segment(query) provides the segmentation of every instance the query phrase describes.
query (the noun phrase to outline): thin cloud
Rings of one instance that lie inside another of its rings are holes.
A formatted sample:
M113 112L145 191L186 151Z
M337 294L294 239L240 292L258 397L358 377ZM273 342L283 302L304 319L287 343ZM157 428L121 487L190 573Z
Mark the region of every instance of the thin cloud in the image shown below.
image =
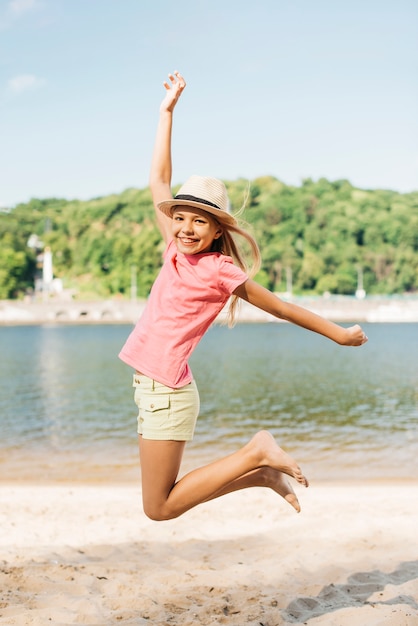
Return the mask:
M31 74L23 74L11 78L8 82L8 87L11 92L15 94L20 94L24 92L38 88L44 85L46 81Z
M10 0L6 3L3 3L0 9L0 31L8 30L14 26L18 21L22 20L27 16L44 8L43 1L41 0Z
M37 0L10 0L9 4L9 8L12 13L18 16L23 14L35 8L37 4Z

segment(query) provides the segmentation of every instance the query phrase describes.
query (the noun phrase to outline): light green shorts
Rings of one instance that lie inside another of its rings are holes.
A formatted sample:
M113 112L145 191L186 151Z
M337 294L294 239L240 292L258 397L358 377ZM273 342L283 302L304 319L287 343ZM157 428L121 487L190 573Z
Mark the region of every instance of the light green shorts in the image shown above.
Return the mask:
M198 390L194 380L181 388L173 389L143 375L133 374L133 387L135 388L134 399L139 410L138 417L138 432L144 439L187 441L192 440L200 406Z

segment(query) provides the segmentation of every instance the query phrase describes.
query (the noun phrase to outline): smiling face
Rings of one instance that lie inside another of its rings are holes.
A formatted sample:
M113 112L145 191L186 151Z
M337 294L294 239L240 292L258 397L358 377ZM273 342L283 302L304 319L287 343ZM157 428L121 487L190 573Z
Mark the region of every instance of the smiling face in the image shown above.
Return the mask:
M185 254L197 254L210 251L214 240L219 238L222 234L222 229L217 221L206 212L200 209L179 206L174 208L172 220L172 230L173 238L179 251Z

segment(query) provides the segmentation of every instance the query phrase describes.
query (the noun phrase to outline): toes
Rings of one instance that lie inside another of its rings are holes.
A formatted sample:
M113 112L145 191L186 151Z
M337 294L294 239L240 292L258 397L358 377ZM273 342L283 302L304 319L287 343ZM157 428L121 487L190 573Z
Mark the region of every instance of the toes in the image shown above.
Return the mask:
M295 494L289 494L285 496L285 500L299 513L301 509L299 502Z
M294 475L294 479L299 483L306 487L310 486L309 485L309 483L306 477L302 474L300 470L298 471L301 473L295 474Z

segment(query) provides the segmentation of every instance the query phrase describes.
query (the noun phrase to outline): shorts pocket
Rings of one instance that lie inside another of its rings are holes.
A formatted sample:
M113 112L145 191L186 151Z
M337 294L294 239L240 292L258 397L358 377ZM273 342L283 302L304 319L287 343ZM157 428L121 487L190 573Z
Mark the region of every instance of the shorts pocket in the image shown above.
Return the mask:
M170 400L169 396L163 397L165 396L159 396L150 398L144 397L140 399L140 408L148 412L154 413L154 412L170 408Z

